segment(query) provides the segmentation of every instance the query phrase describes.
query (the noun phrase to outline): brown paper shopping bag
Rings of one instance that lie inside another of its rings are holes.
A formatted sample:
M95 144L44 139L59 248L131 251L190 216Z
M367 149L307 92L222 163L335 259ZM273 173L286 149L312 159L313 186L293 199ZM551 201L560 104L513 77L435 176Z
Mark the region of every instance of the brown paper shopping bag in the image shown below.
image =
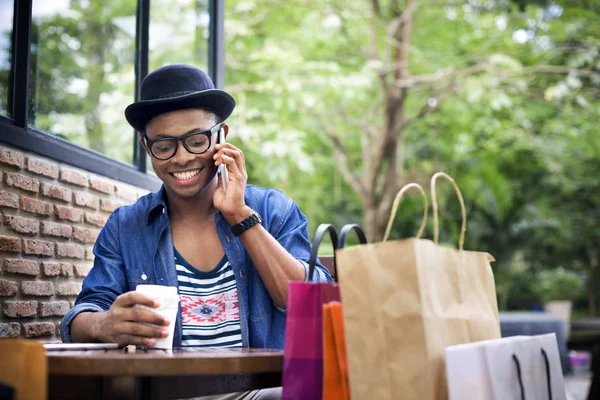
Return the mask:
M500 337L495 288L489 254L462 250L466 228L466 213L461 193L451 177L441 172L432 177L431 187L434 209L434 241L420 239L426 224L426 211L417 238L386 242L397 208L404 193L411 188L419 189L425 200L425 210L427 210L427 198L422 188L416 184L407 185L397 194L384 242L336 250L345 329L351 394L353 400L375 399L380 400L447 400L444 364L444 349L451 345ZM461 204L463 220L458 250L437 246L438 231L437 204L435 197L435 186L437 177L445 177L453 184Z

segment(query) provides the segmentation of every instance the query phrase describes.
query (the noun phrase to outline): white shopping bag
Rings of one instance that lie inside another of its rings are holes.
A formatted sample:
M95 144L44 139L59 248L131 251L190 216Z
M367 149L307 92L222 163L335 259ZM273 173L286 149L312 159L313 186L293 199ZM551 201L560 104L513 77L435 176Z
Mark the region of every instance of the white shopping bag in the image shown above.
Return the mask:
M490 400L567 400L555 333L536 336L518 336L453 346L446 348L446 366L449 400L475 399Z

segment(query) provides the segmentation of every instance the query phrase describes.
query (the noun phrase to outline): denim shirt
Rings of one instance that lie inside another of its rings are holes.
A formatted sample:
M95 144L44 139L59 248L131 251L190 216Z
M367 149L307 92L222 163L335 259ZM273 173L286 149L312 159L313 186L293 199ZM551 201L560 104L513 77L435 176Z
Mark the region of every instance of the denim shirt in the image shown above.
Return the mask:
M107 311L119 295L135 289L138 284L151 284L178 286L171 232L169 225L165 192L162 188L139 199L135 204L118 208L109 218L97 239L93 249L95 257L93 267L83 282L83 286L74 306L61 321L60 331L63 342L71 342L70 323L81 312ZM220 212L216 212L215 219L218 237L234 271L239 300L241 333L243 347L282 349L284 344L286 310L275 305L254 264L239 238L233 235L229 225ZM304 266L308 280L308 263L310 248L306 218L294 202L280 191L247 185L245 193L245 203L261 216L263 227L295 258ZM331 282L331 275L318 261L312 282ZM177 315L173 347L181 347L181 308Z

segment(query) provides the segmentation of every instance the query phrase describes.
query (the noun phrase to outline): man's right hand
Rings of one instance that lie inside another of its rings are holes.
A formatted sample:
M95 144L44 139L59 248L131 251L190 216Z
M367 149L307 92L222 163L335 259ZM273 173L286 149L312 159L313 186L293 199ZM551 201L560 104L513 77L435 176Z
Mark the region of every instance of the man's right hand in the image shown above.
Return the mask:
M110 309L106 312L82 313L73 320L71 326L71 334L74 341L81 341L76 337L90 337L97 341L108 343L118 343L121 347L130 344L145 346L153 346L156 342L156 338L163 338L168 336L167 326L175 321L168 321L160 315L149 310L133 307L137 304L153 308L159 307L159 303L136 291L130 291L117 297ZM87 331L88 335L81 331Z

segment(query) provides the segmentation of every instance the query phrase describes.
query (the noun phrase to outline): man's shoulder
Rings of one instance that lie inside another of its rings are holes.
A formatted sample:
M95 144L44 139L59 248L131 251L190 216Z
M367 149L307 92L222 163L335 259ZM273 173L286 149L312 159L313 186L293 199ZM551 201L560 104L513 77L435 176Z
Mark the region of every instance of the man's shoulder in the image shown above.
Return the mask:
M257 208L271 209L274 208L287 208L293 203L292 199L280 190L272 188L264 188L253 185L247 185L245 193L246 203L252 208L258 211Z

